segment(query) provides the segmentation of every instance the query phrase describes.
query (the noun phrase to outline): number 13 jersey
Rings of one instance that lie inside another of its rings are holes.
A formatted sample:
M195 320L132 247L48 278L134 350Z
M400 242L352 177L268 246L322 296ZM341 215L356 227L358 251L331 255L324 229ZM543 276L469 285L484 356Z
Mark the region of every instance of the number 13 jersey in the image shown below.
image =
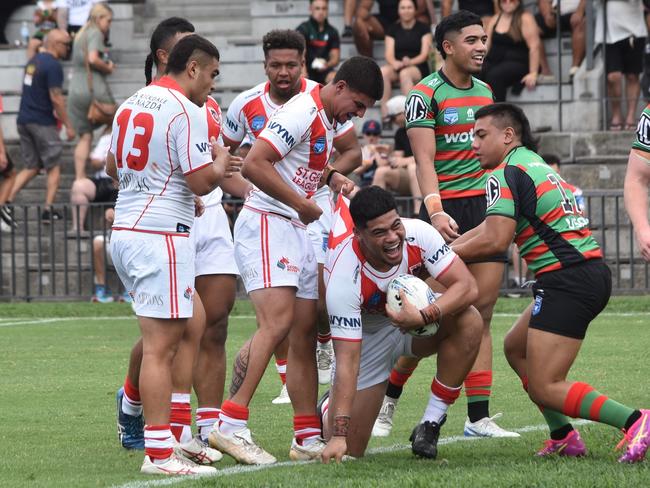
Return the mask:
M211 146L208 137L208 126L205 109L194 104L186 97L178 84L169 77L164 77L153 84L141 89L123 103L117 111L112 127L111 152L115 157L118 170L119 191L115 209L114 229L170 233L188 233L194 220L194 195L187 185L184 177L212 163Z

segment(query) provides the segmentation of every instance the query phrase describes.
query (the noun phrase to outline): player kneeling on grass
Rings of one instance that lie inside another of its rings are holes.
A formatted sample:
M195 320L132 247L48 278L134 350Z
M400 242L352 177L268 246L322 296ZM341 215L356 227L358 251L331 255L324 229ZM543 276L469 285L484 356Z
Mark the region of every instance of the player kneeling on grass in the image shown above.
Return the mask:
M480 343L482 327L481 316L470 304L477 299L477 284L464 263L452 252L442 237L431 225L415 219L401 219L397 212L395 200L387 191L374 186L360 190L350 203L350 212L354 227L353 234L342 240L329 254L325 272L327 306L336 356L334 381L329 405L323 402L321 410L327 445L321 457L324 462L334 459L338 461L346 454L356 457L364 455L375 419L381 407L389 375L396 359L402 355L424 357L437 353L437 372L432 382L430 399L420 424L415 427L411 437L413 453L422 457L435 458L440 427L445 423L447 409L459 395L462 384L476 357ZM429 275L446 287L446 292L421 312L402 295L403 308L398 313L386 308L386 290L391 280L404 273ZM416 337L405 332L436 322L440 324L438 332L432 336Z
M636 410L608 398L586 383L567 381L567 375L578 353L590 322L605 308L611 293L611 272L604 262L601 250L588 227L588 221L579 210L569 185L536 154L529 123L521 109L511 104L501 103L484 107L475 113L474 147L483 169L495 170L486 182L487 216L484 222L455 241L452 248L463 260L473 260L505 251L514 239L530 269L535 272L536 283L533 287L534 300L525 310L505 338L506 357L532 399L541 409L551 431L551 438L537 454L543 457L552 454L579 456L586 453L584 442L570 424L569 417L584 418L611 425L623 430L625 436L620 445L627 443L627 451L619 458L619 462L637 462L643 459L650 444L650 410Z

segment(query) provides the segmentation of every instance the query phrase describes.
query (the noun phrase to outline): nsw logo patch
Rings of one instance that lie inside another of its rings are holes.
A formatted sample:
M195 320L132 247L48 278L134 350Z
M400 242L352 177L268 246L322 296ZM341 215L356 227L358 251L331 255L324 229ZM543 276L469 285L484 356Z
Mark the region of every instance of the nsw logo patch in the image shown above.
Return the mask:
M449 124L449 125L457 123L459 119L459 113L457 108L455 107L451 107L444 110L443 119L444 123Z
M266 122L266 118L261 115L260 115L253 117L253 118L251 122L251 129L254 131L258 131L264 128Z
M315 154L319 154L323 153L326 147L326 139L324 136L320 136L322 137L317 138L313 145L313 151Z

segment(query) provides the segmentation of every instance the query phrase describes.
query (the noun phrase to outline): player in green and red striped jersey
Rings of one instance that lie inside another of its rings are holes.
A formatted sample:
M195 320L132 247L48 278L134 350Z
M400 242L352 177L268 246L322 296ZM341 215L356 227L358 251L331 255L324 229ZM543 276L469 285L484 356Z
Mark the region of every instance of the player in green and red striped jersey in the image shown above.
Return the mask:
M648 219L648 189L650 185L650 103L642 113L637 127L636 138L630 153L624 187L625 206L634 228L637 241L642 255L645 260L650 262L650 223Z
M419 217L432 224L448 242L481 223L485 217L485 188L486 172L481 167L472 149L474 114L480 108L494 102L490 87L473 76L479 73L487 51L486 42L487 38L479 16L462 10L445 18L436 28L436 45L445 61L441 69L420 81L410 93L406 103L407 132L414 154L419 182L424 201ZM464 429L465 436L508 437L520 437L517 433L507 431L499 427L489 413L489 401L492 385L492 349L490 326L493 308L497 300L507 255L502 254L467 264L479 286L479 300L473 305L480 311L484 324L481 349L474 365L464 384L468 403L468 416ZM391 425L389 416L394 410L394 404L405 382L417 364L412 358L400 358L389 380L385 403L372 434L385 436Z
M582 456L586 451L583 441L571 425L568 417L584 418L621 428L625 435L620 445L627 443L627 451L619 458L620 463L642 461L650 444L650 410L636 410L602 395L587 383L567 381L566 377L578 353L590 322L605 308L611 293L611 273L603 259L601 250L588 227L588 221L580 211L568 184L534 152L536 144L531 134L529 122L520 108L506 102L481 108L476 114L474 147L483 168L493 171L486 182L487 216L484 222L455 241L451 248L464 260L470 260L505 251L514 239L529 267L535 274L536 282L533 288L534 300L525 310L505 338L506 357L532 399L542 410L551 431L551 438L537 455Z

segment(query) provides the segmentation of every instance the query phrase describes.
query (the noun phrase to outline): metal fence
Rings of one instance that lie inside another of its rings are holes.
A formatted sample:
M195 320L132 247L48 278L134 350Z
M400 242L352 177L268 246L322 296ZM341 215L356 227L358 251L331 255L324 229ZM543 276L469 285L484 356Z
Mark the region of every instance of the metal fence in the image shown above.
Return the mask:
M47 224L42 220L42 207L35 205L13 205L13 211L17 226L0 234L0 301L63 300L89 300L93 295L95 282L104 275L106 285L117 299L124 292L112 266L107 245L110 237L110 226L104 218L104 205L91 204L88 209L86 232L72 231L72 212L79 212L78 206L55 205L62 218ZM644 294L650 292L650 276L647 264L640 258L632 227L624 210L622 190L606 191L585 191L586 213L595 236L603 248L606 260L612 271L614 292L618 294ZM502 290L504 294L527 294L514 283L514 279L521 283L532 277L524 275L525 266L514 267L512 258L504 275ZM414 199L400 196L398 203L400 215L414 216ZM232 222L241 208L241 201L229 200L224 202Z

